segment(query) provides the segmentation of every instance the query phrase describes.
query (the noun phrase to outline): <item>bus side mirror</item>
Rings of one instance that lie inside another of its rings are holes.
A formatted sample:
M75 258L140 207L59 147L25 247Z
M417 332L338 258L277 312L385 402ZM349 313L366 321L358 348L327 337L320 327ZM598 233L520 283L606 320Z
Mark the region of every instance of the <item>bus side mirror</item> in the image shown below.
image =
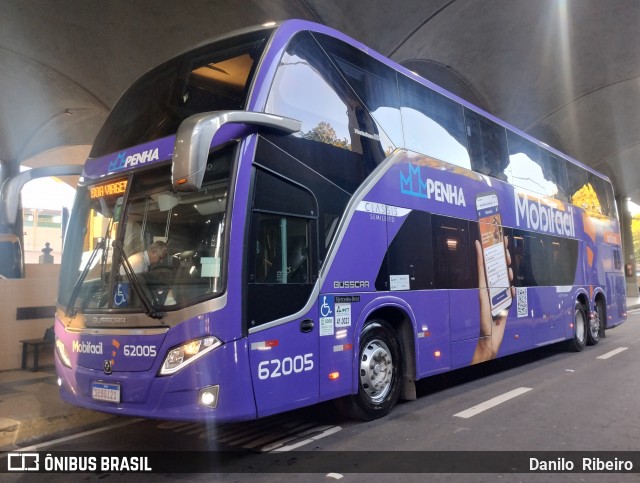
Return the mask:
M182 122L177 132L172 161L172 180L174 191L196 191L200 189L206 168L210 149L214 145L220 145L229 140L264 129L270 129L281 133L288 134L300 131L302 122L293 119L265 113L242 111L215 111L197 114L189 117Z
M13 227L15 225L19 210L20 196L22 189L26 183L34 179L52 176L76 176L81 174L83 169L83 165L59 165L55 166L45 166L24 171L6 180L0 188L0 223Z
M0 278L23 278L24 274L23 253L19 238L14 234L0 234Z

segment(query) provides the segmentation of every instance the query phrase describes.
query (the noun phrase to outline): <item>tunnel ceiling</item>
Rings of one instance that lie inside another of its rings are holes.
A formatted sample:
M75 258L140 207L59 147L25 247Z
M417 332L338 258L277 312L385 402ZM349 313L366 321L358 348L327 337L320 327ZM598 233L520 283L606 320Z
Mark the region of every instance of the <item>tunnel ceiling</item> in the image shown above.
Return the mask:
M348 34L530 134L612 177L618 193L640 203L640 3L636 0L352 0L183 0L177 1L155 0L3 0L0 4L0 90L0 159L28 164L83 162L72 153L87 153L82 149L66 152L62 147L90 145L106 115L127 86L156 64L210 38L232 30L269 21L300 18L323 23Z

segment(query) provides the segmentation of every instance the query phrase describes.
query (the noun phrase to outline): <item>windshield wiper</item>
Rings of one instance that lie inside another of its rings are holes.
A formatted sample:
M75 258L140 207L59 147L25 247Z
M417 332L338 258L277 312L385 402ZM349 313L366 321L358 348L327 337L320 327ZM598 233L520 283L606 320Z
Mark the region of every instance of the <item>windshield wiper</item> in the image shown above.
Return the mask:
M83 282L92 266L98 252L101 248L105 252L106 242L106 238L102 238L98 243L92 252L83 270L75 283L70 297L65 310L65 315L68 317L75 317L76 313L76 309L71 313Z
M117 252L120 258L120 262L124 269L125 273L131 281L135 291L141 300L146 309L146 313L150 318L161 319L165 314L155 309L151 303L132 267L124 251L123 246L121 241L117 240L112 242L112 245Z

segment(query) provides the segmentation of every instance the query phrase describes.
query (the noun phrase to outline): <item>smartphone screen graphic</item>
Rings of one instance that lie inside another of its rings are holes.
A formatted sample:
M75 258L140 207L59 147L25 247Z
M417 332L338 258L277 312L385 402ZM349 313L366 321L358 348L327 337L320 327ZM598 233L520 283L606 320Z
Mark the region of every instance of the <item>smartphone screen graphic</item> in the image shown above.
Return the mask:
M512 300L503 231L497 193L482 193L477 196L476 203L485 271L491 306L491 312L494 317L511 306Z

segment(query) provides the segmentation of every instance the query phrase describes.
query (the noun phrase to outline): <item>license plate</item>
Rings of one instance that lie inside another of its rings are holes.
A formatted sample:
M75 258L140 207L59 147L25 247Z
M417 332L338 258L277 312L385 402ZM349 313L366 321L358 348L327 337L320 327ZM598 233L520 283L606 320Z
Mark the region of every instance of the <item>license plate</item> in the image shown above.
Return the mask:
M97 400L119 403L120 401L120 385L118 384L98 382L94 382L92 385L92 399Z

